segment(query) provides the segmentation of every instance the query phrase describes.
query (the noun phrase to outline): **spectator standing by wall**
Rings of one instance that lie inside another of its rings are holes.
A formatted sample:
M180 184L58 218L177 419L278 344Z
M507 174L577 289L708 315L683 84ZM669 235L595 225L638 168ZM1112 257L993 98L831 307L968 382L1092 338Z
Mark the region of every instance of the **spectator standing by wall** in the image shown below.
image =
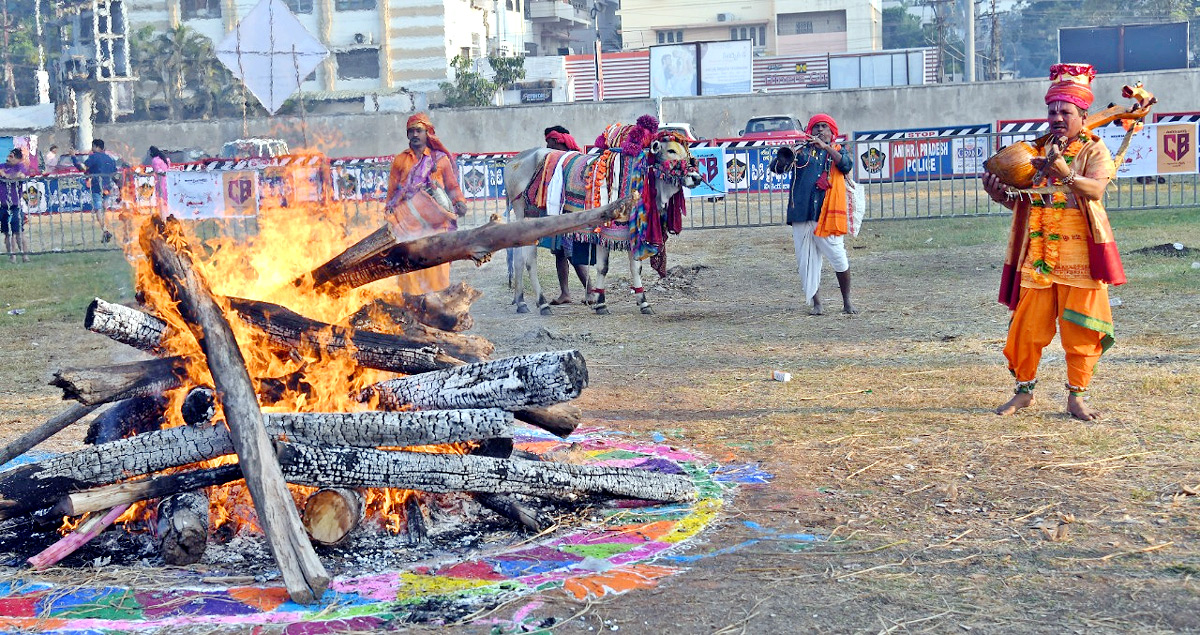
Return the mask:
M105 142L101 139L94 139L91 146L91 153L81 165L76 156L72 156L72 161L75 167L90 175L89 186L91 194L93 213L102 231L102 243L110 242L113 236L107 225L106 214L106 207L117 189L113 178L117 173L117 164L114 158L105 151Z
M155 194L158 208L161 213L165 213L167 208L166 187L166 173L170 166L170 161L158 147L154 146L149 146L149 165L155 177Z
M23 152L20 148L14 148L8 155L6 161L0 168L0 231L4 233L5 246L11 263L17 262L16 252L20 252L23 262L29 262L27 235L23 231L25 220L20 204L21 196L21 182L27 178L29 172Z

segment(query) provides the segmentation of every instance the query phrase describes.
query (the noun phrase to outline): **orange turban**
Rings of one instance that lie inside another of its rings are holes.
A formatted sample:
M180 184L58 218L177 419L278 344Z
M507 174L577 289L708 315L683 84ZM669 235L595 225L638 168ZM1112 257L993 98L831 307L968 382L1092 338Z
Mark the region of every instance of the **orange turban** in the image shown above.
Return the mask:
M1094 100L1091 83L1096 74L1094 67L1089 64L1065 64L1061 63L1051 66L1050 73L1050 79L1052 83L1045 96L1045 103L1049 104L1055 101L1065 101L1086 110L1090 107Z
M830 115L823 113L818 113L811 118L807 125L806 132L811 135L816 124L821 123L827 124L830 128L834 139L838 137L839 134L836 122Z
M454 160L454 156L437 137L435 129L430 119L426 113L420 112L409 117L406 125L406 129L421 128L425 130L427 134L427 143L430 148L441 152L449 156L452 162Z

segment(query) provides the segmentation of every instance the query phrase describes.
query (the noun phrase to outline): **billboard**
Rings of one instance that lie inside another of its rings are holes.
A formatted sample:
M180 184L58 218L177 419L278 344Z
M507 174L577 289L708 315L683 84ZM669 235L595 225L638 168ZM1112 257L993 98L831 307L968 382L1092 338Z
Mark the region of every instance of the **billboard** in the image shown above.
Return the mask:
M665 97L694 96L699 94L698 55L697 43L686 43L654 46L650 47L650 98Z
M1184 68L1188 68L1188 54L1189 26L1188 22L1059 28L1059 60L1072 63L1088 63L1093 65L1099 73L1115 73Z
M699 44L700 56L700 95L746 94L752 92L753 78L753 45L751 40L737 40L735 41L707 42Z
M938 179L979 176L983 171L983 162L991 153L988 135L992 129L992 124L916 129L855 132L856 147L855 179L861 182L905 180Z

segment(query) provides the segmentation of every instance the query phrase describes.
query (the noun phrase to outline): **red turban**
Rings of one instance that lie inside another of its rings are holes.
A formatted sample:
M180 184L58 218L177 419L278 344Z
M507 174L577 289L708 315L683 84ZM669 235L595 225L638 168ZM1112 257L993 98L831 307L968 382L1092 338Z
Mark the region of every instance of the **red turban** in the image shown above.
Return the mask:
M577 152L581 152L582 151L578 144L572 135L556 131L552 131L545 136L546 141L553 141L562 144L569 150Z
M817 123L826 123L830 128L835 140L839 135L837 124L835 120L829 115L822 113L818 113L811 118L807 125L806 132L812 136L814 128Z
M427 145L431 148L441 152L449 156L452 162L454 160L454 156L437 137L435 129L430 119L426 113L421 112L413 115L408 118L405 130L415 128L423 128L427 134Z
M1088 64L1054 64L1050 70L1050 79L1052 83L1045 96L1045 103L1049 104L1055 101L1064 101L1075 105L1085 110L1089 108L1094 100L1091 83L1096 74L1094 67Z

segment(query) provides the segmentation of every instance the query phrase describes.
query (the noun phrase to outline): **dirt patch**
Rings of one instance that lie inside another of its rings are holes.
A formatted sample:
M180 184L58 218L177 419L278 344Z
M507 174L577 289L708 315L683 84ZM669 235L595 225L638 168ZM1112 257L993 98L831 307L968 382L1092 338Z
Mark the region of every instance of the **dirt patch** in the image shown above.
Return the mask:
M1146 247L1135 250L1131 253L1135 254L1177 257L1191 257L1200 255L1200 249L1188 247L1181 243L1166 243L1158 245Z

